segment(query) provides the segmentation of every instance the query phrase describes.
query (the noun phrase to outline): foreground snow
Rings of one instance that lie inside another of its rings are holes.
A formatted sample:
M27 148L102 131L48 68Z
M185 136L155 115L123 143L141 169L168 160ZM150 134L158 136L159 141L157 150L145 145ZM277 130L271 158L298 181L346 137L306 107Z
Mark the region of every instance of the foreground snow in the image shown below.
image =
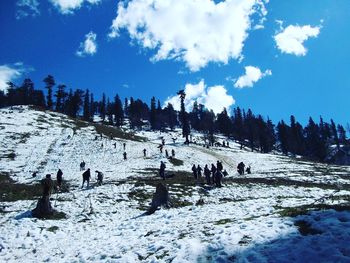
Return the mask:
M31 184L36 183L47 173L55 174L59 167L64 171L64 178L71 187L68 193L54 193L52 202L57 210L67 214L67 218L59 220L39 220L29 217L27 211L34 208L36 200L24 200L0 203L3 208L0 220L0 262L133 262L137 261L152 262L350 262L350 212L331 210L317 211L294 217L282 216L284 211L292 208L316 204L340 204L349 202L349 168L316 164L276 155L251 153L230 142L231 148L220 148L206 149L199 145L183 146L179 131L168 133L139 132L147 141L143 142L105 136L101 139L94 126L78 124L57 113L34 111L24 106L0 110L0 142L3 155L0 164L0 172L9 172L12 178L20 183ZM223 188L209 188L186 179L188 183L179 182L168 184L171 196L181 204L169 209L162 209L149 216L141 216L150 202L155 188L152 183L157 177L156 170L161 160L166 161L167 174L189 172L194 163L203 166L221 160L229 174ZM81 174L79 164L83 159L92 171L99 170L105 173L105 182L103 186L80 190ZM177 158L184 161L184 165L174 166L159 151L157 147L162 136L166 139L165 149L175 149ZM251 165L253 173L242 177L237 175L235 168L240 161ZM125 141L128 161L121 160ZM39 178L31 178L32 171L39 171ZM335 196L321 201L316 201L327 195ZM180 138L173 144L171 138L176 136ZM143 148L147 150L147 158L143 158ZM271 180L267 184L260 179ZM199 133L194 139L201 140Z

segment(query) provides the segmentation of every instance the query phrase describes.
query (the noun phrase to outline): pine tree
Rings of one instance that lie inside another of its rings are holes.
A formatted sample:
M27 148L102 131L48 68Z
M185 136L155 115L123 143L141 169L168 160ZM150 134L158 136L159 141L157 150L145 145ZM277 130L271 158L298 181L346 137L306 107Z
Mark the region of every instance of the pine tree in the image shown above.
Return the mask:
M339 139L339 143L342 144L346 144L346 132L343 126L339 124L337 126L338 135Z
M107 100L106 111L106 113L108 121L109 124L112 125L113 125L113 106L110 102L109 97Z
M83 119L86 121L90 121L90 97L89 93L90 94L88 89L87 89L84 96L83 114Z
M117 94L114 99L114 109L115 121L115 125L119 127L123 124L124 114L121 100L120 99L118 94Z
M101 101L99 110L100 114L100 118L101 117L103 122L105 121L106 113L106 97L104 92L102 96L102 101Z
M129 105L128 100L129 99L125 98L124 105L124 115L128 117L129 115Z
M267 139L265 148L263 152L266 153L271 152L273 149L276 142L276 138L275 129L274 125L270 119L268 119L266 125L266 129Z
M174 109L172 104L170 103L169 102L167 106L164 110L166 115L166 122L170 129L173 130L177 124L177 113Z
M64 111L65 100L68 94L65 91L66 85L62 84L61 84L57 86L57 90L54 96L56 97L56 106L55 110L58 112L59 112L63 113Z
M277 134L278 140L280 144L280 148L283 154L287 155L289 150L288 139L288 127L283 120L277 124Z
M157 118L156 101L155 97L152 97L151 100L150 118L150 125L152 130L154 130L158 127L156 127Z
M331 121L331 131L333 140L339 150L340 144L339 138L335 123L334 122L332 118Z
M182 126L182 134L185 139L185 143L188 144L189 144L189 138L188 138L190 134L190 127L186 110L185 111L185 106L184 102L186 95L184 91L185 90L180 90L177 94L179 95L181 103L180 119Z
M241 148L243 148L244 140L244 126L242 112L240 108L238 107L234 109L233 126L233 134L234 138L240 142L241 146Z
M251 150L252 152L254 149L254 145L257 140L257 129L256 124L255 117L252 112L251 109L248 109L245 119L245 127L246 137L248 140Z
M156 118L156 128L163 131L166 126L166 119L165 112L162 108L161 105L160 100L157 101Z
M45 87L48 91L47 98L47 108L50 110L54 109L53 108L52 91L53 86L54 88L55 82L54 77L50 75L49 75L43 80L46 85Z
M90 107L89 111L90 115L90 120L92 121L94 120L94 116L96 111L96 105L95 105L93 93L91 91L90 96Z
M2 90L0 90L0 108L7 106L7 97L4 91Z
M67 114L67 115L72 117L73 115L73 93L72 89L70 89L66 100L65 99L64 109L64 113Z
M190 120L191 126L192 128L198 131L200 130L200 126L199 111L199 107L197 101L195 101L193 105L192 112L191 111L189 118L190 116Z
M217 130L221 133L228 137L231 135L232 131L232 124L231 120L228 115L226 108L224 108L224 109L221 113L217 115L217 120L216 122Z
M21 87L20 86L21 98L21 104L27 105L29 104L33 104L32 102L32 98L34 91L34 84L31 79L27 78L26 79L25 78Z
M320 134L320 130L319 126L315 123L311 117L310 116L308 125L305 128L306 140L307 154L309 157L317 159L317 160L322 162L325 158L327 155L327 148L326 141L322 138Z

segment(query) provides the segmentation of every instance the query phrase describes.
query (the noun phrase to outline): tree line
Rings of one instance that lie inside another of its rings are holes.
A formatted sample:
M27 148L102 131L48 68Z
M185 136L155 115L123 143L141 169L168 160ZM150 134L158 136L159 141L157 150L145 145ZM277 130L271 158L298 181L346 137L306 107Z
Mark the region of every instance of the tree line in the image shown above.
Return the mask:
M230 116L225 108L217 115L211 110L206 109L204 105L194 102L192 109L189 113L185 108L185 93L183 89L178 92L180 103L180 112L176 111L170 102L163 108L160 101L152 97L149 105L140 99L124 98L124 104L117 93L113 99L107 98L104 93L101 100L95 100L93 93L88 90L72 89L67 90L65 85L56 83L53 76L49 75L43 79L46 97L43 90L33 88L34 84L28 77L18 86L9 81L7 91L0 91L0 107L19 105L31 105L62 113L74 118L78 117L88 121L93 121L94 116L98 115L104 123L119 127L127 122L133 130L147 127L152 130L163 130L168 129L173 130L177 127L181 127L183 136L189 144L191 130L201 132L208 143L214 144L214 134L220 133L237 141L242 147L248 147L253 151L268 153L276 150L288 155L301 155L321 162L326 161L330 147L339 147L349 143L346 136L346 132L343 126L335 124L333 120L328 123L321 117L317 124L310 116L307 126L303 127L292 115L288 124L283 119L275 126L271 120L260 115L255 115L250 109L246 111L238 107L234 108Z

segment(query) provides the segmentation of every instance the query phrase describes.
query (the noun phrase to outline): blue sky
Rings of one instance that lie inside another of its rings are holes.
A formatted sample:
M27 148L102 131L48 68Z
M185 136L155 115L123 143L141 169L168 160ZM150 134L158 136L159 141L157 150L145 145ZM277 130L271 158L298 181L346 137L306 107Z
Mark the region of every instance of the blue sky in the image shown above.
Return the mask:
M98 97L104 92L111 97L117 93L122 97L137 97L149 102L153 94L163 102L168 99L175 102L173 97L179 89L187 88L189 95L188 105L196 99L217 111L224 106L229 107L239 106L270 117L275 122L281 119L289 120L291 113L304 124L310 115L317 120L321 114L326 121L332 118L343 125L349 122L350 110L348 106L350 79L350 30L348 16L350 12L350 0L282 0L251 0L217 1L171 0L167 1L153 0L149 6L143 0L132 0L119 5L117 0L21 0L15 1L5 0L0 2L0 87L4 80L13 80L16 84L29 75L35 83L37 88L43 87L42 79L48 74L54 75L57 83L64 83L69 88L89 89Z

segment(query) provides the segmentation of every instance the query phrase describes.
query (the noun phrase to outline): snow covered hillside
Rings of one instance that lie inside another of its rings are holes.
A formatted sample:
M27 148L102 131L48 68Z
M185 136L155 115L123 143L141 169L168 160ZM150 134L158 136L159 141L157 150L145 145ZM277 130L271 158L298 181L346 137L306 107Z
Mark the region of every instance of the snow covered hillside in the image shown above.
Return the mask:
M350 262L350 168L309 162L279 155L263 154L242 150L231 140L230 148L216 147L207 149L198 144L184 145L180 131L165 133L141 131L135 134L96 124L92 125L81 121L70 119L64 115L19 106L0 110L0 262L236 262ZM27 211L33 209L41 192L38 183L48 172L54 175L61 167L66 190L52 194L52 203L55 209L66 214L66 218L46 220L32 219ZM203 181L196 182L190 175L192 164L208 165L220 159L229 175L224 178L224 188L208 187ZM166 180L173 206L169 209L162 209L149 216L141 216L148 208L157 183L162 181L158 175L159 161L166 161L166 174L172 176ZM93 173L97 169L105 174L103 186L96 186L94 178L90 189L81 189L82 175L79 165L83 160ZM240 176L236 171L236 165L241 161L252 166L252 174ZM176 161L168 160L158 147L163 136L165 140L164 150L175 150ZM126 143L127 160L123 160L123 143ZM192 139L201 142L201 134L194 134ZM22 189L24 192L13 193L14 189ZM143 158L143 149L147 150L147 157ZM31 177L36 170L39 176ZM176 143L171 140L178 136Z

